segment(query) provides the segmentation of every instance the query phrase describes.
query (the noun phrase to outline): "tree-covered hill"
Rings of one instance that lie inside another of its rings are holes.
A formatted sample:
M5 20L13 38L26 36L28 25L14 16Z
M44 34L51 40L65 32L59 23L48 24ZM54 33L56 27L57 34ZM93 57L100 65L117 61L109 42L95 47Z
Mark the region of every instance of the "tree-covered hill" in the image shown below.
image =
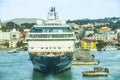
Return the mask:
M79 25L82 25L90 23L95 25L95 23L109 23L107 25L101 26L95 26L96 28L105 27L105 26L109 27L113 30L117 30L115 29L120 28L120 17L111 17L111 18L97 19L84 19L72 20L68 20L67 23L75 23Z
M5 24L9 22L14 22L14 23L19 25L25 23L36 23L36 20L41 20L43 19L35 18L16 18L14 19L8 20L1 23Z
M7 29L10 30L14 28L21 30L20 31L26 28L26 29L30 29L32 26L36 24L36 20L42 20L44 19L34 18L17 18L13 19L2 22L2 27L3 25L2 29L3 31L7 31ZM109 27L113 30L117 30L115 29L120 28L120 17L111 17L111 18L97 19L85 19L71 20L67 20L67 23L75 23L79 25L82 25L90 23L94 24L97 23L110 23L108 25L104 25ZM99 29L101 27L105 27L103 26L94 26Z
M67 20L67 23L75 23L79 25L83 25L89 23L95 24L96 23L101 23L112 22L110 23L114 22L112 23L120 22L120 17L111 17L111 18L97 19L83 19L71 20Z

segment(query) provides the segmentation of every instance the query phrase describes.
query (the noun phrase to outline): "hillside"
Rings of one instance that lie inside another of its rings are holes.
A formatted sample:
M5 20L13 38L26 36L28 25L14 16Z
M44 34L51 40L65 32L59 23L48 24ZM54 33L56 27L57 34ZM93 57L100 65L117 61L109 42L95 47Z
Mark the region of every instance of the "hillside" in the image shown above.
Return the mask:
M36 23L36 20L39 20L37 19L41 20L43 19L35 18L16 18L14 19L8 20L1 23L6 24L8 22L13 22L19 25L23 23Z
M98 23L104 23L102 24L107 23L107 25L102 26L97 26L97 25L94 27L98 28L106 26L112 28L110 29L115 30L119 28L120 28L120 17L111 17L111 18L97 19L83 19L71 20L67 20L67 23L75 23L81 26L82 25L90 23L95 25L96 23L100 24ZM35 18L14 18L16 19L12 19L7 21L2 22L5 27L7 27L7 29L11 29L15 26L16 27L31 28L34 24L35 26L36 20L42 20L43 22L43 19Z

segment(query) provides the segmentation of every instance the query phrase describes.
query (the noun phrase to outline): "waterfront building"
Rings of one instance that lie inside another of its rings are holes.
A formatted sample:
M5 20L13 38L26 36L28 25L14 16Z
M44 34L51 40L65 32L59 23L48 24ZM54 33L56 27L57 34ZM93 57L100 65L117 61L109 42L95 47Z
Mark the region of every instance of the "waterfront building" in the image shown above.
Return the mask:
M114 31L110 31L110 32L105 33L107 37L107 39L108 41L117 40L117 35Z
M82 42L82 49L87 50L89 50L96 49L96 40L90 39L83 39Z
M94 31L92 30L85 30L85 35L83 36L88 36L94 34Z
M0 35L0 41L9 40L7 41L14 40L19 40L20 36L20 32L18 31L16 31L16 29L11 30L13 31L7 32L2 32L1 30Z
M11 30L13 31L7 32L2 32L1 30L0 35L0 42L7 41L9 42L9 46L7 47L15 48L16 47L16 43L20 40L20 32L15 29Z
M85 36L84 39L89 39L89 40L94 38L91 36L87 37L89 36Z
M107 41L117 40L117 34L113 31L108 31L110 32L101 33L97 33L93 35L92 39L96 40L100 40Z
M10 30L10 40L17 40L18 41L20 37L20 32L18 31L14 28L14 30L13 28L11 32Z
M120 29L117 29L116 32L116 34L120 33Z
M82 25L80 26L86 30L93 30L94 29L94 25L89 23L87 24Z
M77 30L81 27L77 24L73 23L69 23L70 27L74 30Z
M10 40L10 32L0 32L0 41L9 40Z
M31 30L29 29L24 29L25 32L29 32Z
M27 36L28 31L21 31L20 34L20 40L25 40L26 34Z
M112 30L108 27L102 27L99 29L99 33L102 33L111 31Z
M17 41L15 40L13 41L9 41L9 47L12 48L16 48L17 46Z
M97 34L94 34L92 38L95 40L103 40L103 41L107 40L106 34L101 34L95 33Z
M117 34L118 42L120 45L120 33Z

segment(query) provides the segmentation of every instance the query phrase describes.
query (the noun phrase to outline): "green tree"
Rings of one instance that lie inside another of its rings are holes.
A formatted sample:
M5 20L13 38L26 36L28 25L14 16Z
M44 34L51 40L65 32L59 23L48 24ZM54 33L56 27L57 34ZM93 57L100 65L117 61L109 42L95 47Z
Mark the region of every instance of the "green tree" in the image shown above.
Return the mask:
M34 24L35 26L35 23L21 23L23 24L19 24L23 27L28 29L32 29L30 28L33 27Z
M19 30L20 31L24 31L24 27L20 27Z
M24 47L25 45L26 44L22 42L24 41L18 41L17 43L17 47Z
M5 32L7 31L7 28L4 26L2 26L1 29L4 33Z
M14 28L19 29L21 27L19 25L13 22L7 22L6 24L6 28L11 30L12 29Z
M17 35L13 35L13 38L17 37L15 36Z
M9 47L9 42L7 40L4 44L3 42L3 45Z
M97 44L96 45L98 49L100 49L106 46L107 43L102 40L97 40Z

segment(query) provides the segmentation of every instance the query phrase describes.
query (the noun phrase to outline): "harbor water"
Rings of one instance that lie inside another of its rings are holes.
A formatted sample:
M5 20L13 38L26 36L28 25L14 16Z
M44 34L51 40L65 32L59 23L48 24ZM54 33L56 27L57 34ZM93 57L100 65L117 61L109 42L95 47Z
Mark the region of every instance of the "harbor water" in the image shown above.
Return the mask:
M61 73L57 74L47 74L47 75L40 73L40 72L33 69L33 66L29 58L28 52L26 51L22 51L18 53L7 53L7 51L0 51L0 80L120 80L120 51L118 50L114 51L98 51L90 52L90 53L95 55L95 58L100 60L100 64L98 65L84 66L86 65L72 65L71 69ZM108 68L109 70L110 71L108 76L106 77L86 77L82 76L82 72L84 71L93 70L93 67L97 67L95 66L99 66Z

